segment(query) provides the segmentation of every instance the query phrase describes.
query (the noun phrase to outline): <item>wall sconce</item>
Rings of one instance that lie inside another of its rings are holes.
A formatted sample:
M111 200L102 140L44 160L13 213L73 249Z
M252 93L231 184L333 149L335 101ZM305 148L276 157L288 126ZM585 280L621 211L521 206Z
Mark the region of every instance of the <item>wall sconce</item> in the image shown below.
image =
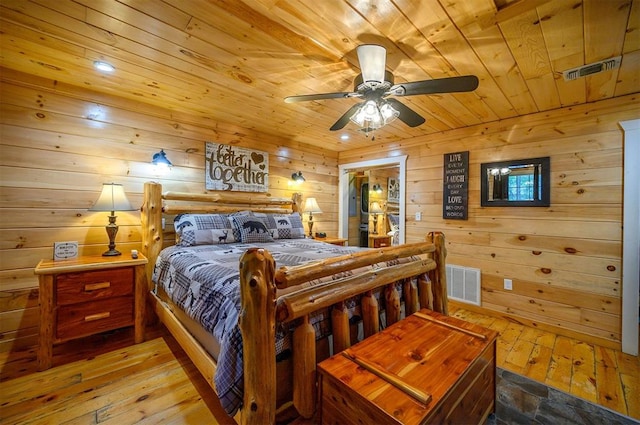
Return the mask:
M165 153L162 148L161 151L156 153L153 155L151 163L155 166L156 170L167 169L168 169L173 166L171 162L170 162L166 156L166 153Z
M374 184L372 189L375 193L380 194L384 193L383 192L383 189L380 184L376 183L377 184Z
M291 178L293 182L297 183L301 183L306 181L306 180L302 174L301 170L296 173L295 171L291 176Z
M373 230L372 234L378 234L377 230L378 220L378 216L379 214L383 214L384 212L379 203L380 202L372 202L370 206L369 211L373 216Z
M322 211L317 203L316 198L311 197L306 199L303 211L309 214L309 219L308 223L309 227L309 237L313 239L312 227L313 229L313 213L322 213Z
M115 249L115 238L118 231L118 227L116 221L115 211L132 211L136 210L132 206L127 198L122 185L113 183L104 183L99 198L88 211L110 211L109 223L105 228L109 238L109 250L101 254L104 256L117 256L122 254Z

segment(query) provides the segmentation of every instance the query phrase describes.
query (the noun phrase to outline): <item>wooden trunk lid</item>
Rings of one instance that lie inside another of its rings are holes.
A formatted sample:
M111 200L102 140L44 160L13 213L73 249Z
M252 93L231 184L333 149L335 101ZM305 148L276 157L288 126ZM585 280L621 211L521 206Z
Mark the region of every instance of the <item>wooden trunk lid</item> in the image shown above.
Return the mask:
M340 394L322 398L323 402L331 403L342 397L341 403L348 403L350 407L336 405L335 409L323 405L323 423L331 423L332 410L343 420L346 409L355 409L354 415L381 422L410 424L448 417L447 411L440 415L439 410L457 408L460 400L468 395L475 405L485 398L483 391L490 392L492 403L494 388L485 388L494 385L496 332L464 321L427 310L416 313L344 351L319 364L320 379L331 381L323 384L323 391L335 391ZM478 394L467 395L471 387L478 387ZM474 410L468 400L465 409Z

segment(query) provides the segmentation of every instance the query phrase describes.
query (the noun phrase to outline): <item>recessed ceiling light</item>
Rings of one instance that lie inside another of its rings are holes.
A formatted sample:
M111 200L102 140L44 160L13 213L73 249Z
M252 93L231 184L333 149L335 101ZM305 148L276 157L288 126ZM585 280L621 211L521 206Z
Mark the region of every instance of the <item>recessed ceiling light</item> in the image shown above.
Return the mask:
M345 133L346 134L342 134L340 137L341 140L347 140L349 139L349 135Z
M97 70L105 72L112 72L116 69L115 68L114 66L106 62L100 61L94 61L94 66Z

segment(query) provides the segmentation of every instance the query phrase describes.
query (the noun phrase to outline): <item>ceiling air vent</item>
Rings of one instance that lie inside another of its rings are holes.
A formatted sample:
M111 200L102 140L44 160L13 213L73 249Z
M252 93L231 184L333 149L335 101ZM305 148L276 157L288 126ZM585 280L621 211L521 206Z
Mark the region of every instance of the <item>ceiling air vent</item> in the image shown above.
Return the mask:
M570 81L593 74L618 68L620 65L621 60L621 56L616 57L574 68L569 70L563 71L564 81Z

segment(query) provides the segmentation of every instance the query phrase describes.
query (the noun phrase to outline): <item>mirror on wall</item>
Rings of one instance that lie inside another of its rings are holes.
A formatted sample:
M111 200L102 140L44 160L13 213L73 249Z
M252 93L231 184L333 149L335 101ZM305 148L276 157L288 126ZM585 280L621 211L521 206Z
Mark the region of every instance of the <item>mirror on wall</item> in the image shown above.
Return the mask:
M481 164L481 206L538 206L545 207L550 205L550 157L542 157Z

